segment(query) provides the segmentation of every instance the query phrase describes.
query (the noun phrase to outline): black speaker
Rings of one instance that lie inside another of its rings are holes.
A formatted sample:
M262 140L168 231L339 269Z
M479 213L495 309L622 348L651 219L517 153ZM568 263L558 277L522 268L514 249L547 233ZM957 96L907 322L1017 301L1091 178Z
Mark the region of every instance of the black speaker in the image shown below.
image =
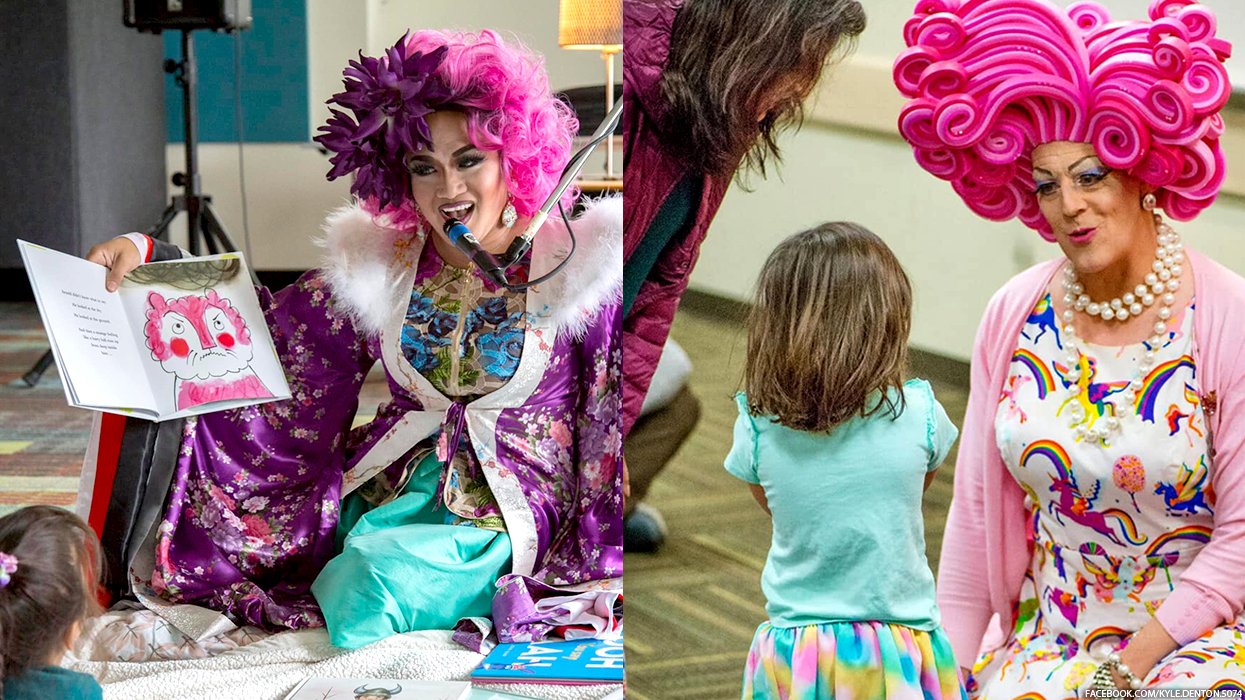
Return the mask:
M158 33L164 30L182 30L207 29L231 31L248 29L252 25L251 0L124 0L124 24L142 31Z

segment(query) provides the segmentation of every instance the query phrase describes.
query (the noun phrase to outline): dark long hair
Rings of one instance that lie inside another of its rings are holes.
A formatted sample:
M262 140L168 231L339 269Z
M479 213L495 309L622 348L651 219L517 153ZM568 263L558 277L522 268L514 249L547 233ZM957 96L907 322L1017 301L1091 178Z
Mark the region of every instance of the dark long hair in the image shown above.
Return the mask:
M752 168L764 175L767 157L782 160L774 137L783 129L803 123L802 103L815 86L830 55L846 39L852 39L864 31L866 18L858 0L686 0L673 21L670 50L661 85L669 110L667 146L701 171L713 174L731 172L743 161L741 172ZM855 44L849 40L843 54Z
M771 416L785 427L822 433L853 417L885 411L897 418L904 406L902 387L906 370L912 299L909 279L893 253L878 236L857 224L835 221L787 238L770 254L760 274L754 303L749 314L744 386L752 414Z
M100 561L98 539L83 521L71 512L60 508L40 505L23 508L0 519L0 551L15 557L18 562L8 584L0 589L0 659L3 671L0 692L4 680L45 664L65 645L67 634L72 626L101 611L95 596Z

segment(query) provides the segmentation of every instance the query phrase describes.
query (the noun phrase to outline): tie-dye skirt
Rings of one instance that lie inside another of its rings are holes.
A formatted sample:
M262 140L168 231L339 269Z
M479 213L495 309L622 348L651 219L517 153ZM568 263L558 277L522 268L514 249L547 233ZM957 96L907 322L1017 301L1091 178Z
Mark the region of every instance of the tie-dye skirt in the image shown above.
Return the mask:
M840 622L789 628L775 627L765 621L758 628L749 652L744 675L742 696L743 700L890 700L911 698L915 700L966 700L950 644L940 627L928 633L901 625L878 622Z

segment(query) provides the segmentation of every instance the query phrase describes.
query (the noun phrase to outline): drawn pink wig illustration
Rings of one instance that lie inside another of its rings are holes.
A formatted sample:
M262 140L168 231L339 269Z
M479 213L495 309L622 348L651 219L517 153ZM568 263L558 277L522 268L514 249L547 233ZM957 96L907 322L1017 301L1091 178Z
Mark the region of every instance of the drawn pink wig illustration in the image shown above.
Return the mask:
M148 293L147 323L143 326L147 345L163 370L175 375L174 392L178 410L216 401L273 397L249 365L254 353L250 334L245 320L227 299L222 298L212 289L201 295L187 295L169 301L155 291Z
M1106 9L1094 2L1078 2L1063 10L1044 0L920 0L903 30L907 46L894 63L893 81L908 100L899 117L899 130L913 148L919 166L949 183L973 211L987 219L1002 221L1017 217L1048 240L1054 240L1033 193L1030 154L1034 146L1054 141L1091 143L1105 166L1129 172L1155 189L1159 208L1176 220L1190 220L1213 202L1224 178L1224 159L1218 141L1225 127L1219 113L1232 91L1223 62L1230 56L1231 44L1217 36L1214 13L1191 0L1154 0L1147 21L1111 21Z
M250 335L245 321L227 299L220 298L214 290L208 290L205 295L189 295L168 301L156 291L148 294L147 322L144 328L145 337L155 359L165 363L175 357L188 358L195 349L200 352L218 347L224 350L233 350L237 345L250 346ZM170 312L176 316L169 317Z

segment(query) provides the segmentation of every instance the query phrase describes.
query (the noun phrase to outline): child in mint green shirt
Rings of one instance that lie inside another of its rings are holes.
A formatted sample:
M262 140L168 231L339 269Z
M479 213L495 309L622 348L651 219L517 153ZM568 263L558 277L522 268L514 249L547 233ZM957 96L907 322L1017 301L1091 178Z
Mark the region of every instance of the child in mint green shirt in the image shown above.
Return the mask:
M865 699L905 696L949 699L965 697L950 644L942 631L934 598L934 579L925 559L921 496L958 435L927 381L903 379L911 314L911 288L902 267L880 238L854 223L829 223L787 239L773 251L761 272L748 330L748 353L733 446L724 463L728 472L748 483L755 497L773 518L773 539L761 580L770 620L759 625L746 663L743 698Z
M98 538L79 517L66 510L50 506L30 506L0 518L0 679L3 700L102 700L102 688L93 676L60 668L57 663L75 640L82 623L89 615L100 613L95 597L99 556Z

